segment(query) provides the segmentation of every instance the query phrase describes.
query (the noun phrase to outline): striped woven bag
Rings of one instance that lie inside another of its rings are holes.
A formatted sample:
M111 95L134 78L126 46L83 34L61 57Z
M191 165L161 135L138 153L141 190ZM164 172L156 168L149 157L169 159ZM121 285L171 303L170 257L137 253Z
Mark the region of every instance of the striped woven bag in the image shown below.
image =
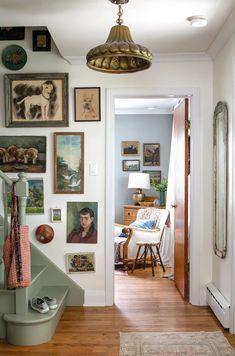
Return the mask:
M31 268L30 249L30 245L28 237L28 225L19 225L18 204L18 200L16 194L16 187L15 182L13 182L12 189L12 200L11 217L11 221L10 234L6 238L4 242L3 249L3 258L4 260L7 278L7 287L11 289L19 287L26 287L30 285L31 281Z

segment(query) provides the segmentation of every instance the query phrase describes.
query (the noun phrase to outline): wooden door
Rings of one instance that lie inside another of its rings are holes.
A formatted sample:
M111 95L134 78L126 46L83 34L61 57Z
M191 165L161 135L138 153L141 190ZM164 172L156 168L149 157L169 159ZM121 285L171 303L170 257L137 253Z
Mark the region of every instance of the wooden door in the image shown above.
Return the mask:
M188 299L189 282L188 263L188 153L188 103L188 99L184 99L176 108L173 115L174 129L175 164L174 200L175 207L174 214L174 274L175 284L184 299Z

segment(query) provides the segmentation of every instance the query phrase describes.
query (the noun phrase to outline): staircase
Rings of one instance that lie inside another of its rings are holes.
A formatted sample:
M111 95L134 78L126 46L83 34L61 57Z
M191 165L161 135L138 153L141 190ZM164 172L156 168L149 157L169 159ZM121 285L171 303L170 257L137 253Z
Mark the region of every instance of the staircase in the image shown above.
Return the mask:
M39 250L31 244L31 260L33 264L31 268L32 277L31 286L24 288L18 288L14 290L8 290L1 285L0 294L0 338L6 339L10 344L17 345L37 345L49 341L52 337L55 331L57 325L63 313L65 306L74 306L83 305L84 301L84 291L76 284ZM31 309L27 302L34 296L45 296L56 297L58 304L58 308L45 314L41 314Z

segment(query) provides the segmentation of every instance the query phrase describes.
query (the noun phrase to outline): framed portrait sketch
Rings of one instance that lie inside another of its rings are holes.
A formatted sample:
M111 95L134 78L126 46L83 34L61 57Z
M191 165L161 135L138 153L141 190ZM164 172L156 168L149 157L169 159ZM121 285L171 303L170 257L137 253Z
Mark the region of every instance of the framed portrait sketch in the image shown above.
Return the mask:
M28 182L29 192L28 197L26 203L26 214L44 214L44 194L43 179L39 178L35 178L35 179L28 178ZM12 200L11 189L8 184L7 187L7 209L9 215L11 212Z
M50 34L48 30L34 30L33 32L32 30L33 44L33 51L50 51L51 49L51 38Z
M4 79L5 103L6 127L50 127L55 126L59 127L64 126L68 126L68 73L47 73L41 74L35 73L33 74L5 74Z
M98 202L67 202L67 242L70 243L93 243L91 244L97 243L97 232L98 210Z
M142 172L144 173L148 173L150 176L150 182L151 180L152 179L156 180L156 182L160 183L161 181L161 171L159 170L143 170Z
M122 141L121 146L121 152L122 156L132 156L130 155L139 156L140 154L140 143L137 141Z
M67 273L74 273L95 272L95 261L94 252L80 252L78 253L72 253L66 254L66 267Z
M125 171L140 171L140 160L123 160L122 163L122 170Z
M158 143L144 143L143 146L143 165L146 166L160 166L160 144Z
M60 208L51 208L51 222L62 222L62 212Z
M77 87L79 88L74 88L74 92L75 112L75 122L99 121L101 120L100 111L100 88L98 87Z
M23 171L27 173L42 173L46 171L46 137L42 136L0 136L0 169L4 172L16 172Z
M73 193L76 194L84 194L84 133L74 132L75 133L63 132L54 133L54 193L69 194Z

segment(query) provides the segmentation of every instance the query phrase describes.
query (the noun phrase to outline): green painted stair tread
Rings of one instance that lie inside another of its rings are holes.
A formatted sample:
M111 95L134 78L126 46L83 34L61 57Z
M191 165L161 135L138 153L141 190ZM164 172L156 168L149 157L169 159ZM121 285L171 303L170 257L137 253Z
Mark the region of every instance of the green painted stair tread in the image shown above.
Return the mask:
M44 272L47 268L47 266L42 266L38 265L34 266L35 265L31 266L31 284L35 282Z
M41 297L45 296L54 297L57 299L58 307L57 309L51 310L47 313L43 314L38 313L38 312L31 309L29 305L29 311L24 315L8 314L4 314L4 320L11 323L20 324L34 324L46 322L54 318L55 314L56 315L64 301L69 290L70 289L66 286L43 286L40 290L40 291L36 297Z

